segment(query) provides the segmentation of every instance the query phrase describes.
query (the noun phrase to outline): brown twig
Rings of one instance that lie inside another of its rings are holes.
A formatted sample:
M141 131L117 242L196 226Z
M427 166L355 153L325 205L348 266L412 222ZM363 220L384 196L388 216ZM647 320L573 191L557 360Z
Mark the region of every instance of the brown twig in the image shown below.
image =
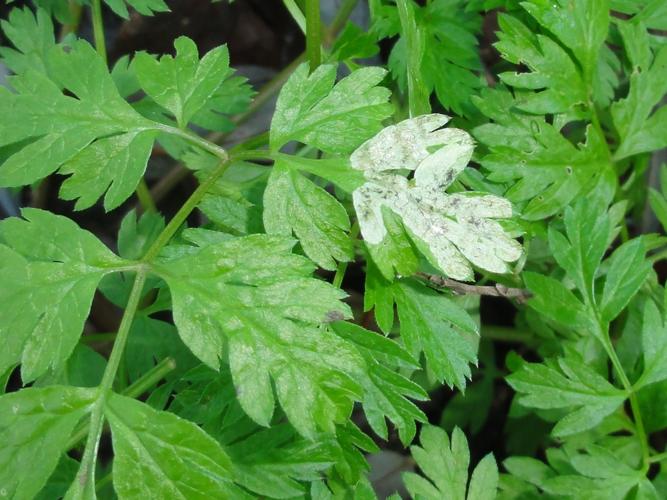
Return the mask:
M427 281L431 284L439 288L445 288L451 290L454 294L461 295L478 295L500 297L516 300L519 303L524 303L532 296L528 290L517 288L513 288L500 284L488 286L471 285L437 275L420 272L416 274L416 276Z

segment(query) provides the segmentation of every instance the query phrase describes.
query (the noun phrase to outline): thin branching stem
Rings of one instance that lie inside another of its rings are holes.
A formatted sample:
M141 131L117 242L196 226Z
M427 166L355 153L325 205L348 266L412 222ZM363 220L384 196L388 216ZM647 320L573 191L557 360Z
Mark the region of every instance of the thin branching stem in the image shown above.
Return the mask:
M306 16L306 52L310 67L311 72L315 70L321 63L321 39L322 31L320 15L320 0L306 0L305 6Z
M130 296L119 327L118 333L98 390L98 396L92 407L89 430L83 456L77 477L78 485L83 496L86 496L85 492L90 490L94 485L95 466L98 452L99 443L104 423L104 410L114 382L125 348L130 329L141 298L147 274L147 270L145 268L137 272Z
M101 58L104 60L105 64L109 64L108 63L105 34L103 20L101 0L92 0L91 6L91 10L94 40L96 49Z

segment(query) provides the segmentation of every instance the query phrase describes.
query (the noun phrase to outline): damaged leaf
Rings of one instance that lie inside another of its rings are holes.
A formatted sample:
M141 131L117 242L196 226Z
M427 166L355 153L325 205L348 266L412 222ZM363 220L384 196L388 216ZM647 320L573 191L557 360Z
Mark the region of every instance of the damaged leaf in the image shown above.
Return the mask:
M510 262L516 261L522 253L521 245L512 239L495 219L512 217L511 203L502 197L472 192L445 194L445 190L466 166L472 155L474 145L469 133L459 129L441 129L449 120L448 115L430 114L407 120L386 128L361 146L352 154L351 161L354 168L365 171L366 183L353 192L353 199L363 237L371 250L382 244L388 234L382 211L384 206L402 218L404 226L417 246L435 266L454 279L469 280L473 278L473 266L495 273L506 273ZM408 179L404 174L405 170L415 171L413 179Z

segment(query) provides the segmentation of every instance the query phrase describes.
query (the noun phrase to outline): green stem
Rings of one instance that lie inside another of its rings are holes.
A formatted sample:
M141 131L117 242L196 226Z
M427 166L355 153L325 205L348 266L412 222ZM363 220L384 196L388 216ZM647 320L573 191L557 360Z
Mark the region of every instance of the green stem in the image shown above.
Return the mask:
M247 111L231 119L237 125L244 123L251 117L280 90L289 77L306 58L305 51L295 59L261 88L249 107ZM178 163L165 177L152 188L153 199L159 202L177 185L190 174L190 171ZM358 0L343 0L343 3L332 24L326 29L325 40L329 46L344 26ZM208 136L208 140L215 143L221 143L229 133L213 133Z
M167 357L161 361L126 389L123 393L126 397L136 398L140 396L156 384L177 367L176 362L172 357Z
M305 8L306 14L306 52L310 67L311 73L321 64L321 35L320 0L306 0Z
M97 51L107 65L107 53L103 21L101 0L92 0L91 8L92 12L92 18L93 30L95 45Z
M142 178L137 186L136 190L136 194L143 211L148 212L157 212L157 208L150 191L145 180Z
M156 127L163 132L180 137L214 155L224 162L229 160L229 156L226 150L213 142L199 136L192 132L167 125L161 125Z
M59 34L59 40L62 41L65 37L71 33L77 33L82 15L82 6L74 0L69 0L68 5L70 13L70 22L66 24L62 25Z
M665 460L667 460L667 451L659 454L654 455L649 458L649 461L652 463L661 462Z
M96 483L95 488L96 492L99 492L111 482L113 478L113 471L111 471L102 478Z
M341 287L342 283L348 267L349 262L339 262L332 283L334 287L339 288ZM360 227L358 221L355 221L351 228L349 236L353 243L353 247L359 235L360 231Z
M412 3L407 0L398 0L396 4L398 9L401 27L401 33L406 43L407 65L408 101L410 116L413 117L429 113L431 110L428 92L422 80L421 69L422 61L424 53L424 47L422 35L416 22Z
M95 467L100 439L104 424L104 411L107 400L111 392L113 384L125 347L132 323L140 301L148 270L144 268L137 272L127 305L121 321L116 339L98 390L98 396L92 408L88 436L78 474L78 479L74 484L75 498L85 498L90 496L90 488L94 488Z
M82 336L80 341L87 343L87 344L94 343L111 342L115 341L117 334L116 332L108 332L106 333L90 333Z
M648 260L653 264L654 264L659 261L665 259L667 259L667 249L661 249L661 250L648 257Z
M233 158L222 148L201 138L202 142L210 145L210 150L218 152L217 156L221 159L219 166L213 170L209 177L202 183L198 187L186 201L151 246L140 262L150 263L175 234L190 214L196 207L204 196L229 167L234 160L261 158L265 158L268 152L262 151L242 151L234 155Z
M611 341L609 334L608 324L606 324L598 317L598 326L603 343L604 348L619 378L623 387L628 395L635 425L636 435L639 442L642 455L642 466L645 473L648 469L650 460L650 451L648 439L644 424L638 399L620 361Z
M128 397L136 398L142 394L176 368L176 362L171 358L166 358L159 363L123 391L122 394ZM70 450L77 446L89 433L90 421L85 421L74 431L66 447L67 450Z
M162 232L148 250L143 259L144 262L151 262L175 234L190 214L196 207L204 196L211 188L220 176L222 176L232 162L228 159L221 162L219 166L215 169L210 177L198 187L170 221Z
M306 25L306 21L303 13L297 4L295 0L283 0L283 3L290 14L304 35L307 31Z
M333 42L337 34L342 30L357 4L359 0L344 0L338 11L334 19L325 32L325 39L326 45L331 45Z

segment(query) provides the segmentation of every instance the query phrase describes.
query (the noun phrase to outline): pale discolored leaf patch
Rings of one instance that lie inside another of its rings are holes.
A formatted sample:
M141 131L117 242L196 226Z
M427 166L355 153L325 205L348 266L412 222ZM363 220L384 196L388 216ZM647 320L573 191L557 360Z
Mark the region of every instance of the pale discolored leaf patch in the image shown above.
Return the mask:
M472 265L495 274L508 272L508 263L515 261L522 255L521 245L511 238L496 220L513 216L510 202L501 197L473 192L450 194L444 192L466 166L472 155L474 144L470 134L460 129L441 129L450 120L447 115L431 114L406 120L386 128L358 148L351 156L352 167L364 171L366 183L353 192L353 199L363 236L368 246L380 245L388 234L383 215L384 206L399 216L415 243L434 264L453 279L469 280L473 278ZM415 171L413 179L405 177L405 170Z

